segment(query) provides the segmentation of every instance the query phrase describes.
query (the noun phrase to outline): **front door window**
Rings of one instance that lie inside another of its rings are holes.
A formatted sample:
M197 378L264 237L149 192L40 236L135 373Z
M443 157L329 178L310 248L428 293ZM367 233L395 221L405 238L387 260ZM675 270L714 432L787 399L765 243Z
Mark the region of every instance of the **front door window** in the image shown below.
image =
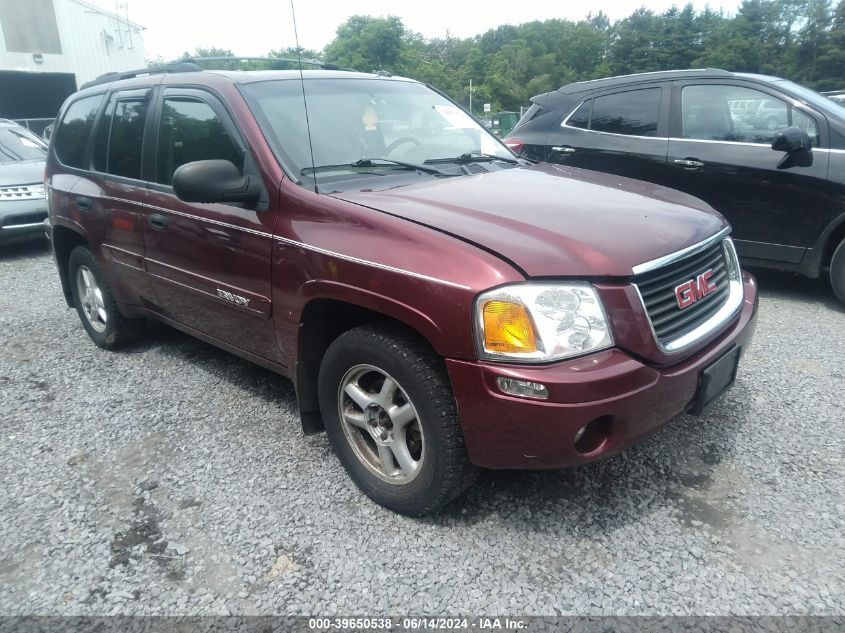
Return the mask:
M688 85L682 89L681 112L682 138L717 141L740 142L770 145L778 131L790 126L797 126L807 131L815 147L819 142L819 131L814 119L787 102L760 91L740 86L722 85Z

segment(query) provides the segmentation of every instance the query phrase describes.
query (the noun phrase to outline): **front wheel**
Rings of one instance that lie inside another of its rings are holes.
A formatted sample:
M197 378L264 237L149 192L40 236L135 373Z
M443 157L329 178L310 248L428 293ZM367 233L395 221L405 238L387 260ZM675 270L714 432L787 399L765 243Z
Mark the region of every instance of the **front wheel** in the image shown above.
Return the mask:
M417 516L436 510L458 496L474 481L477 470L469 463L457 414L456 404L441 360L422 342L410 335L396 329L365 326L348 331L331 344L322 361L319 378L320 407L327 433L335 451L350 476L364 493L377 503L400 513Z
M830 273L831 284L836 295L841 302L845 303L845 239L836 249L831 260Z

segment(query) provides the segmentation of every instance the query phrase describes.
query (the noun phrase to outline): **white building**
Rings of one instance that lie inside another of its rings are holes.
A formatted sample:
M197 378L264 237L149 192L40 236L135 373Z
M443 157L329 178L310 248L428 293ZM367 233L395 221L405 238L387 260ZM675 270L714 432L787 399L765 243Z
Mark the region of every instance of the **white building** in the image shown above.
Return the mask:
M0 0L0 70L75 74L77 86L108 72L141 68L145 66L143 27L127 19L126 0L115 2L115 12L111 12L81 0Z

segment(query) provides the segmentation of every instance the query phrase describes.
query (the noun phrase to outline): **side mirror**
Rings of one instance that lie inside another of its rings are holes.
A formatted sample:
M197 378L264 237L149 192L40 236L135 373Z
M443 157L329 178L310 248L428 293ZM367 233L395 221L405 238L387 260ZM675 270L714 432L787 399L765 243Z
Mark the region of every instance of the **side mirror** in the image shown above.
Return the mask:
M261 184L248 176L242 176L236 166L230 161L217 159L196 161L183 164L174 172L173 183L174 191L179 199L188 202L213 203L239 203L254 204L259 201L261 194Z
M772 143L772 150L779 151L790 153L812 150L812 142L807 132L799 127L793 126L784 129L777 132Z

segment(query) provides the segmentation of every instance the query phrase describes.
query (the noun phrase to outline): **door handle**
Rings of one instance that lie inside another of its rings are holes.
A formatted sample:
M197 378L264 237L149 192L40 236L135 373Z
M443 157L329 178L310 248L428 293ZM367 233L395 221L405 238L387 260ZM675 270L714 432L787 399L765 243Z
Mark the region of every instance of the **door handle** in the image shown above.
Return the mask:
M149 223L152 228L158 230L165 230L167 226L168 222L167 218L163 214L154 213L149 216Z
M570 154L575 153L576 149L568 146L552 146L550 150L557 153Z
M676 159L672 162L677 165L689 169L696 169L704 166L703 162L693 159Z
M92 207L92 203L91 199L86 197L79 196L75 198L75 204L77 208L81 211L90 211Z

